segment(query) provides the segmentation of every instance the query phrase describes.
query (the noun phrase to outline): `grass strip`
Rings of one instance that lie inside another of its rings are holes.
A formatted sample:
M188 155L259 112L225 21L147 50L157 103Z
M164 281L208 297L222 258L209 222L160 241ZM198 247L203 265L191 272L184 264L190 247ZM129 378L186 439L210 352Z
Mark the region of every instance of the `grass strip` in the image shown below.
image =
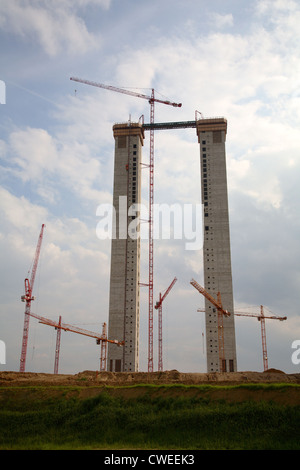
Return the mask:
M5 387L7 400L2 400L0 408L0 449L176 449L290 449L299 450L300 446L299 426L300 412L299 406L282 405L268 401L227 402L210 400L209 391L243 389L263 391L268 390L279 390L288 391L299 386L298 384L282 384L202 385L167 384L163 385L147 384L138 384L127 386L99 386L99 394L90 398L81 398L76 393L70 396L70 392L79 392L86 387ZM143 387L146 391L176 390L184 393L167 396L163 394L146 393L134 398L124 398L110 393L112 389L133 389ZM196 388L200 391L207 391L206 396L187 396L183 391ZM51 396L53 390L60 392Z

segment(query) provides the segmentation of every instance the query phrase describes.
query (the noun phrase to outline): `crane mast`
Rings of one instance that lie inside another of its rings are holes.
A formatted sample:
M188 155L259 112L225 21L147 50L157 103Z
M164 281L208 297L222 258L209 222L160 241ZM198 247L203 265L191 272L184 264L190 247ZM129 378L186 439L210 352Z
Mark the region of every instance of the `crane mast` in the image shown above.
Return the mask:
M281 321L283 321L287 319L286 315L284 317L272 315L265 315L263 306L261 304L260 309L260 313L254 313L239 311L234 311L234 315L236 316L251 317L257 318L258 321L260 321L261 325L262 352L263 356L263 362L264 370L265 372L268 368L268 358L267 351L266 332L265 319L273 319ZM205 312L205 309L200 308L196 310L200 312Z
M61 333L61 316L59 316L59 321L57 329L57 335L55 353L55 357L54 370L54 374L58 374L59 357L60 353L60 349Z
M162 356L163 358L162 349L162 303L174 285L177 280L176 276L162 296L160 292L159 294L159 300L156 304L154 308L158 310L158 371L162 371L163 369L163 361Z
M60 344L61 330L67 331L83 335L89 337L95 338L97 343L101 345L100 367L100 371L104 371L106 368L106 359L107 343L111 343L116 344L119 346L123 346L125 341L111 340L107 339L107 334L106 323L103 323L102 334L83 329L66 323L62 323L60 315L58 323L57 322L45 317L36 314L31 311L30 316L39 320L40 323L46 325L53 327L57 330L57 337L55 355L54 373L57 374L58 372L58 368L60 349Z
M148 330L149 328L148 337L148 372L153 372L153 285L154 257L153 234L153 213L154 191L154 131L152 128L150 131L150 146L149 169L149 277L148 281L149 285L149 300L148 309L149 323ZM150 123L154 124L154 91L152 88L152 93L150 102Z
M107 337L107 327L106 323L103 323L102 332L102 340L98 340L101 344L100 364L100 371L105 371L106 369L107 348L107 342L108 344Z
M37 268L39 259L43 236L45 224L43 224L40 232L36 249L33 265L32 267L30 281L27 277L25 280L25 295L21 296L21 300L26 303L25 310L23 331L22 346L21 350L20 367L20 372L25 372L26 359L27 349L29 330L29 324L31 307L31 303L34 299L33 295L33 290Z
M234 315L240 316L251 317L255 317L260 321L261 327L262 352L263 356L263 363L264 371L268 370L268 360L267 349L266 334L266 330L265 319L275 319L281 321L283 321L287 319L287 317L281 317L272 315L270 316L265 316L264 313L264 308L261 304L260 309L260 314L256 314L252 313L249 314L245 312L235 312Z
M230 316L230 311L223 309L221 299L221 295L219 291L217 294L217 300L212 296L200 285L193 279L192 279L190 283L194 287L208 300L214 305L217 310L218 314L218 334L219 356L219 371L224 372L225 355L224 340L224 335L223 316L227 317Z
M150 146L149 169L149 271L148 276L149 278L148 283L149 295L148 308L149 312L148 329L148 372L153 372L153 288L154 258L153 235L153 213L154 191L154 116L155 112L154 107L155 102L176 107L181 107L183 103L177 103L166 100L157 99L155 96L155 91L153 88L150 96L132 91L113 86L103 84L88 80L82 79L75 77L70 77L70 80L124 94L145 99L150 103Z

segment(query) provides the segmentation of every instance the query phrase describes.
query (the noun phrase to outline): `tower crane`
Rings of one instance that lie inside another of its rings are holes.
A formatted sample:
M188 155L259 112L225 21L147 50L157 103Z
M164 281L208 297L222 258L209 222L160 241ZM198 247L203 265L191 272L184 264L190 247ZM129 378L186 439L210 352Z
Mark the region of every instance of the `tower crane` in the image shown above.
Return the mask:
M39 323L47 325L53 327L57 330L57 337L55 354L55 358L54 373L58 374L58 366L60 350L60 334L61 330L68 331L86 336L91 337L96 339L96 343L101 345L100 367L100 371L104 371L106 368L106 359L107 343L111 343L116 344L119 346L123 346L125 341L111 340L108 339L106 333L106 323L103 323L102 334L83 329L69 324L61 323L61 316L59 317L59 321L57 322L42 316L36 314L31 312L30 316L35 318L39 320Z
M45 224L42 224L41 230L39 236L33 263L30 280L30 282L28 278L25 279L25 295L21 295L21 300L26 303L25 310L23 331L22 346L21 350L20 367L20 372L25 372L26 359L27 349L29 330L29 326L31 307L31 303L35 298L33 295L33 291L35 279L39 258L42 243Z
M261 304L260 309L260 313L251 312L234 311L234 315L237 316L252 317L257 318L259 322L260 320L261 326L262 348L263 362L264 370L265 372L268 368L268 357L267 353L266 332L265 319L272 319L282 321L286 320L287 318L286 316L282 317L281 316L269 315L265 315L264 312L264 308ZM198 309L197 311L201 312L205 312L205 309Z
M281 317L273 315L267 316L264 315L264 308L261 304L260 309L260 314L234 311L234 315L239 316L251 317L255 317L260 321L261 327L262 348L263 360L264 371L268 370L268 357L267 353L266 332L265 319L275 319L281 321L283 321L287 319L287 317Z
M102 339L100 339L96 340L97 344L101 343L100 344L101 348L100 359L100 371L105 371L106 369L107 348L107 342L108 344L107 335L107 324L105 323L103 323L102 328ZM122 343L117 343L119 346L124 344L124 340Z
M224 372L225 355L224 344L224 335L223 316L227 317L230 316L230 311L223 309L220 292L217 293L217 300L210 294L200 285L193 279L192 279L190 283L194 287L208 300L214 305L217 310L218 314L218 334L219 356L219 368L221 372Z
M54 374L58 374L59 357L60 353L60 349L61 333L61 316L59 316L59 321L57 329L57 335L55 353L55 357L54 370Z
M149 279L148 284L149 292L149 316L148 349L148 372L153 372L153 253L153 212L154 190L154 127L150 127L150 145L149 174ZM159 103L176 107L181 107L183 103L177 103L166 100L157 99L155 96L155 90L152 88L151 96L120 88L74 77L70 77L70 80L120 93L148 100L150 107L150 125L154 125L154 107L155 103Z
M162 303L178 279L175 277L163 295L162 296L160 292L159 294L159 300L156 302L155 309L158 310L158 371L162 371L163 369L162 348Z

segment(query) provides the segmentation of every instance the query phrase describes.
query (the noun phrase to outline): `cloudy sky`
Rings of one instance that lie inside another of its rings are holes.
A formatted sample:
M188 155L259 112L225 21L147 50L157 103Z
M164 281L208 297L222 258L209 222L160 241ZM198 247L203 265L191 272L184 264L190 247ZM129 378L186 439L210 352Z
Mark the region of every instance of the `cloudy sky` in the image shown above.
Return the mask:
M0 0L1 99L0 142L1 187L0 202L1 297L0 338L6 345L6 364L0 364L0 370L19 370L25 306L20 300L33 258L41 225L46 225L34 292L33 312L55 320L61 315L64 322L94 331L101 331L102 323L108 321L110 241L97 238L97 207L112 202L114 141L111 127L116 122L137 121L142 114L149 121L148 101L69 81L71 76L131 89L149 94L154 87L156 96L183 103L182 109L156 104L155 117L156 122L194 120L196 109L206 117L223 116L228 120L227 159L233 278L235 308L257 312L261 304L274 315L288 317L287 321L266 320L269 366L289 372L299 372L299 365L292 363L292 343L300 338L299 290L300 282L300 188L300 88L300 3L295 0L153 0L149 2L128 0ZM203 284L202 250L186 250L186 240L155 240L154 266L154 298L165 290L175 276L179 279L163 305L164 369L206 373L206 359L203 344L204 318L196 309L203 306L203 299L189 283L192 278ZM200 179L199 150L195 129L155 132L155 203L200 204ZM74 373L98 369L100 350L93 339L62 331L60 373ZM53 372L56 331L31 318L26 367L26 371ZM263 370L260 324L255 318L236 317L238 370ZM148 300L146 288L141 290L140 370L147 370ZM141 282L147 282L148 243L142 242ZM148 202L148 169L143 169L143 203ZM155 316L154 331L154 370L157 366L157 320ZM149 137L146 133L142 162L149 162Z

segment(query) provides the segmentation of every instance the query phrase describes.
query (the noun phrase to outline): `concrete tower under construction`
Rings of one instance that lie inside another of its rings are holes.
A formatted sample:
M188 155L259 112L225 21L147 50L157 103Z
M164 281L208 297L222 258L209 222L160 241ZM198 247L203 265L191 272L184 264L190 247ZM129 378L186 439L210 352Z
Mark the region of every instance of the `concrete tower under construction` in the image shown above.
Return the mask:
M223 364L219 364L218 321L218 313L212 304L205 298L206 341L207 361L207 372L225 371L232 372L237 370L235 331L233 308L233 295L231 261L228 202L225 145L227 129L227 121L223 118L213 118L211 119L201 119L196 122L197 133L200 146L201 178L203 213L203 236L204 240L203 247L204 283L205 290L216 299L219 291L221 295L222 306L232 314L228 317L223 317L224 345L225 356Z
M113 200L114 214L112 228L110 284L108 338L124 342L124 347L108 343L107 370L115 372L132 371L138 371L139 357L139 313L140 305L139 293L140 259L139 213L135 205L140 204L141 196L141 158L144 139L144 132L141 124L128 122L124 124L117 124L112 127L115 141L114 177Z

